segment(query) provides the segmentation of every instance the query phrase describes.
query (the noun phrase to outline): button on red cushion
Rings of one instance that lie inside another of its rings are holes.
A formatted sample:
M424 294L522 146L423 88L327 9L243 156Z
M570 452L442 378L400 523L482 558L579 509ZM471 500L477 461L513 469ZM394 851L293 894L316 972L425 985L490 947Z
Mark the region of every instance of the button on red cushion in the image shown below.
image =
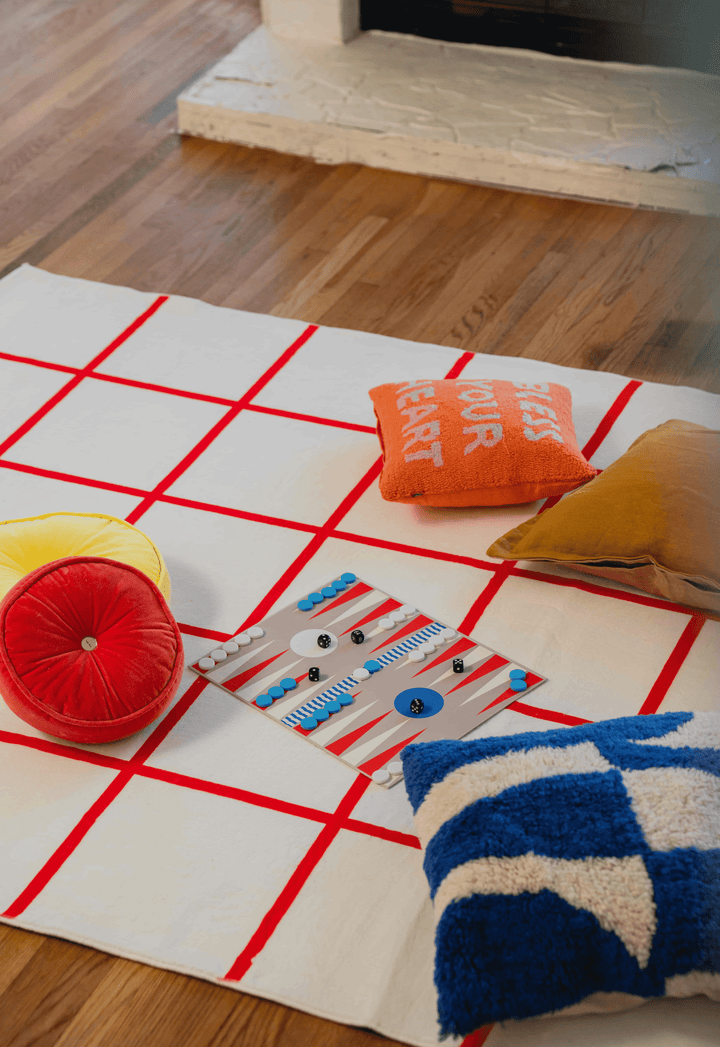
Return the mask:
M183 647L178 627L158 587L144 574L130 565L99 557L72 557L50 562L26 576L11 589L0 604L0 692L11 709L31 726L60 738L82 743L117 741L145 727L164 711L178 688L183 666Z

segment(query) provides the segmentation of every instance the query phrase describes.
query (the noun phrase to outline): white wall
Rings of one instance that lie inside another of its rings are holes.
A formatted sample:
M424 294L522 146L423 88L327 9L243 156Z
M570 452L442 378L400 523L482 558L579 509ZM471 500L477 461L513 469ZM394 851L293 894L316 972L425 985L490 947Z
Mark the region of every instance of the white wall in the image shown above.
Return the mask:
M346 43L359 33L359 0L260 0L263 21L267 28L276 35L296 40L310 40L320 43Z

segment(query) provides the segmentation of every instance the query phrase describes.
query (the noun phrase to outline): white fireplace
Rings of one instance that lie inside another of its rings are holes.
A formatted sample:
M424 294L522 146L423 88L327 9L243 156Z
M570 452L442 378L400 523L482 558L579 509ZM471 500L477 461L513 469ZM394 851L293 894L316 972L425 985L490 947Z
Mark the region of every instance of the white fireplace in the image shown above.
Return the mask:
M552 56L532 51L475 44L456 44L395 33L360 30L360 0L262 0L263 24L178 98L179 129L182 133L307 156L321 163L357 162L376 167L529 191L703 214L720 215L720 78L705 73Z

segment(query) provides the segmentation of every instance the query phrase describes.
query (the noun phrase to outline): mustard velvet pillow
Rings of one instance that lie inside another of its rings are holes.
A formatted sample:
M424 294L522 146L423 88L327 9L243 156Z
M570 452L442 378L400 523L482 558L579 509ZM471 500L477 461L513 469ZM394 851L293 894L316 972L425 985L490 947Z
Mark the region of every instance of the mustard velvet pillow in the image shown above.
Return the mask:
M489 556L505 559L550 562L627 584L671 600L720 615L720 432L682 420L671 420L641 435L624 455L591 482L565 496L560 503L502 536L486 551Z

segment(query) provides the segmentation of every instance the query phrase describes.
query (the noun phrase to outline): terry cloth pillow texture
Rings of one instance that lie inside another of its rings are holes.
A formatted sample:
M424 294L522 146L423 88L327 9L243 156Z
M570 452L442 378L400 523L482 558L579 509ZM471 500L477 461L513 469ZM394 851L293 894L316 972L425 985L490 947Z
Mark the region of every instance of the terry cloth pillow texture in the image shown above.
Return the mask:
M99 557L71 557L44 565L23 578L0 601L0 692L13 712L36 729L73 742L90 744L117 741L147 726L164 711L178 688L183 668L183 648L179 630L161 592L145 574L131 566Z
M624 455L584 488L573 492L548 511L534 517L502 536L487 551L488 555L507 559L551 562L618 581L675 601L720 614L720 432L685 421L671 420L641 435Z
M551 383L526 383L501 380L445 379L385 384L371 390L384 461L379 483L384 500L438 506L501 505L523 503L568 492L596 476L597 470L586 461L577 445L572 419L571 394L566 387Z
M559 730L469 741L439 741L408 746L402 756L406 786L414 811L437 920L435 977L442 1033L463 1036L486 1023L550 1014L624 1010L652 997L706 995L720 1001L720 714L676 712L659 715L624 718Z
M166 601L170 602L170 579L160 552L147 536L125 521L103 514L54 513L35 517L0 522L0 599L25 575L52 561L71 556L100 556L128 564L141 570L157 585Z

